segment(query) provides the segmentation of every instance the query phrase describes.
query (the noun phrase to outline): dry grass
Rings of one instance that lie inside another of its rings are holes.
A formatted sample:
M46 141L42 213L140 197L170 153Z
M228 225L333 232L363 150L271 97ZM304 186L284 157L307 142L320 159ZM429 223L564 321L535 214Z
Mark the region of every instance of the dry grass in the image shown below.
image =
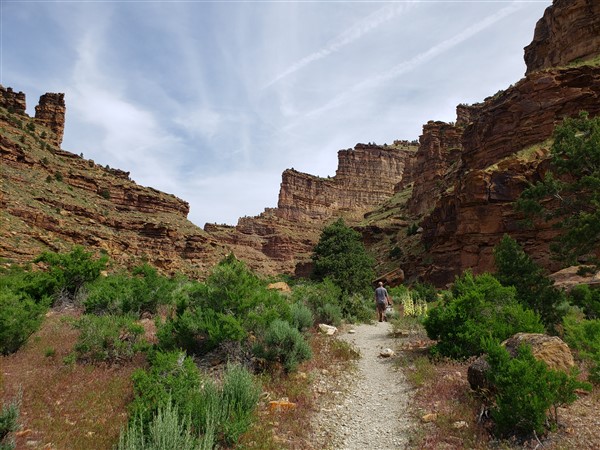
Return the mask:
M144 363L140 359L121 366L92 366L76 364L64 364L63 359L69 355L77 338L77 333L66 319L76 316L77 312L72 311L65 313L49 313L40 330L31 337L26 345L16 354L0 358L2 373L0 392L3 401L10 399L21 389L23 393L20 421L21 429L17 434L17 448L46 449L111 449L117 440L120 430L127 422L127 405L132 397L131 372Z
M312 418L318 409L322 396L332 394L315 388L321 378L338 376L349 367L350 362L359 355L345 343L319 333L313 333L309 338L314 358L301 364L298 372L288 375L282 373L272 374L263 378L264 395L257 414L257 418L251 430L242 437L238 448L267 450L274 449L300 449L305 450L323 448L323 443L316 443L313 435ZM295 408L287 411L270 411L269 401L283 399L283 397L296 404Z

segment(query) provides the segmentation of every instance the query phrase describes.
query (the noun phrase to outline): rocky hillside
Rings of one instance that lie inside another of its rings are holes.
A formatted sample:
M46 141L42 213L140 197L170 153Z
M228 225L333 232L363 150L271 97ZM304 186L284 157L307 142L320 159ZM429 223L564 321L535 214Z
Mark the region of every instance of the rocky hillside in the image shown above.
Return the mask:
M1 170L0 201L1 205L0 254L4 261L27 262L44 250L64 251L76 244L84 245L87 249L105 252L119 265L125 266L145 260L166 272L184 272L190 274L201 274L229 250L186 219L189 209L187 202L168 194L137 185L125 171L102 166L60 148L64 129L65 103L63 94L46 94L41 97L33 118L26 114L25 94L0 87L0 142Z
M522 80L475 105L458 105L455 123L427 122L418 143L399 141L383 146L361 144L338 152L338 168L335 177L322 178L289 169L283 173L277 208L268 209L258 216L240 218L236 226L206 225L203 231L187 221L188 204L176 197L136 185L124 171L103 167L60 149L66 108L62 94L42 95L34 119L25 114L25 94L0 88L0 148L2 160L2 220L0 256L17 261L26 260L46 249L62 250L75 243L107 253L121 265L144 259L167 272L182 271L199 276L230 250L262 274L307 274L310 269L310 254L324 226L340 216L362 233L366 244L377 258L379 273L403 269L409 280L421 278L443 286L468 267L477 272L492 270L492 249L505 232L515 237L536 260L551 269L558 269L547 248L556 231L544 223L533 229L522 229L512 205L529 182L541 179L546 169L552 131L565 118L586 109L592 117L600 114L600 2L593 0L555 0L538 22L532 43L525 48L527 71Z

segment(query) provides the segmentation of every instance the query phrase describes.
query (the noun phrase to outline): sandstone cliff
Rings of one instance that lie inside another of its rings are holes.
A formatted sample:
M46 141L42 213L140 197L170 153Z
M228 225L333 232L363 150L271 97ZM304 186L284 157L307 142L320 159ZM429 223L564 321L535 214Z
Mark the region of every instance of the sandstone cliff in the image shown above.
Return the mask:
M439 285L450 282L455 275L470 267L477 273L493 270L493 248L505 232L515 237L538 262L552 270L560 268L551 258L548 247L557 232L550 225L541 223L534 229L524 229L519 224L520 216L514 211L514 202L531 181L540 180L545 172L547 155L553 130L565 117L575 116L582 110L588 111L592 117L600 114L600 67L597 60L588 58L600 55L600 39L597 31L600 20L597 3L584 0L565 1L557 0L546 12L538 24L534 41L526 50L528 65L528 75L513 86L475 106L462 135L461 169L454 186L441 196L432 212L422 220L424 245L428 249L427 264L420 267L420 273L429 280ZM580 38L578 34L567 36L574 27L582 28L581 32L595 34L592 46L582 43L577 51L573 50ZM566 68L551 68L550 65L561 64L584 57L589 59ZM551 55L564 55L559 61Z

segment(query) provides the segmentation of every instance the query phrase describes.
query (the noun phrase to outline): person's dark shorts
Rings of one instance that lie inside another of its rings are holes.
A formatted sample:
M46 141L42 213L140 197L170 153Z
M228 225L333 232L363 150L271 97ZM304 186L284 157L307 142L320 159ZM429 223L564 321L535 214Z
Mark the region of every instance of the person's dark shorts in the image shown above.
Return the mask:
M377 302L376 304L378 313L379 312L381 312L385 313L385 312L387 305L386 303L381 302Z

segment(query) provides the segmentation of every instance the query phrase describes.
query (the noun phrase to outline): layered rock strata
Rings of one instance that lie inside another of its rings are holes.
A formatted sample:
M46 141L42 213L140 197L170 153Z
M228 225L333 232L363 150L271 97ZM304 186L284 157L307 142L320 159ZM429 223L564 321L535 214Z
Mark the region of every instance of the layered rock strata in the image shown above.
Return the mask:
M40 123L51 130L53 134L50 141L59 148L63 140L65 121L66 107L63 93L46 93L40 97L39 103L35 108L35 119Z
M547 8L542 18L537 23L532 43L525 47L524 57L527 67L526 75L544 69L563 66L578 61L583 61L597 56L600 48L600 3L596 0L555 0L552 6Z
M12 88L6 88L0 84L0 107L5 108L9 112L21 115L26 115L26 95L22 92L14 92Z

